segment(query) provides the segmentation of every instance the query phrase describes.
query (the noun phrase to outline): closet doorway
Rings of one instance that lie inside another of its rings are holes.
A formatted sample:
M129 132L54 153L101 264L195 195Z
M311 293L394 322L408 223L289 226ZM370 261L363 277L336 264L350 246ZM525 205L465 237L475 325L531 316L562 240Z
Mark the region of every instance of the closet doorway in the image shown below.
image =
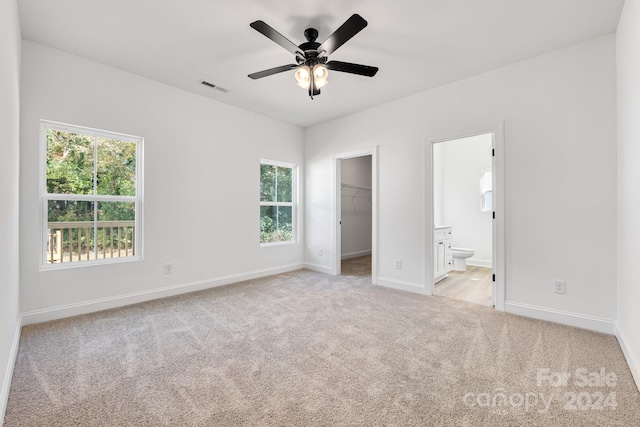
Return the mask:
M368 150L363 152L346 153L335 157L336 187L336 250L335 271L337 275L364 277L371 277L372 283L375 283L375 246L376 238L375 234L376 214L375 180L376 172L375 150Z

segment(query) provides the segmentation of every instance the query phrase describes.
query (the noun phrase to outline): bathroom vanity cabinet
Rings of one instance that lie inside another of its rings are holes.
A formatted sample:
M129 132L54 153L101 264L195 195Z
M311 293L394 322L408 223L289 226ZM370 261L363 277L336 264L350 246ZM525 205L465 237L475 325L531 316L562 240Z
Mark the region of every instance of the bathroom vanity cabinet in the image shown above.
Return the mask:
M433 254L434 258L434 281L437 282L445 278L452 269L453 262L452 257L452 248L451 244L452 228L451 226L442 226L434 228L434 250Z

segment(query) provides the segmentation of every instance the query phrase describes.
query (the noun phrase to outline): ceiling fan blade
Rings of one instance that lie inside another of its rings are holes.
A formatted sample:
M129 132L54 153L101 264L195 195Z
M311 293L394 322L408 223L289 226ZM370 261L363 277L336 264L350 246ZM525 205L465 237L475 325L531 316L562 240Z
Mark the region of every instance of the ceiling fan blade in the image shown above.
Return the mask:
M325 64L329 70L337 71L360 75L371 77L375 76L378 71L378 67L367 66L367 65L356 64L338 61L330 61Z
M318 47L318 52L324 52L321 56L328 56L367 26L367 21L363 19L360 15L354 14Z
M258 20L251 23L250 26L276 43L288 51L298 56L298 55L304 57L303 53L301 52L299 47L263 21L262 20Z
M294 69L299 66L295 64L289 64L269 69L254 73L247 76L253 79L258 79L269 76L275 74L287 71Z

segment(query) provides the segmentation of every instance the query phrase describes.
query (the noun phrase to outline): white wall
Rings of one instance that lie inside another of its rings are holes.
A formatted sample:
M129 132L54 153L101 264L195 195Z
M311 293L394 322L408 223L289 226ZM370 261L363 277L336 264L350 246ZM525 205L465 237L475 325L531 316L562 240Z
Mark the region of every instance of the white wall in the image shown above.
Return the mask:
M20 238L22 305L28 321L35 321L199 288L300 267L303 262L303 243L264 247L259 247L259 160L268 159L298 164L303 177L303 131L299 128L31 42L23 41L20 198L21 214ZM38 128L40 118L135 135L144 136L144 261L41 272L38 267L40 253L38 183ZM163 275L163 263L173 263L174 274ZM186 284L194 285L163 293L158 290ZM138 295L122 300L116 298L131 294ZM92 300L102 303L87 306Z
M425 248L424 227L425 210L431 208L430 201L425 201L425 143L495 129L499 122L505 121L506 189L506 296L510 309L526 306L542 317L550 311L563 314L561 321L590 319L609 328L616 316L616 103L615 35L608 35L319 125L307 129L305 150L307 186L306 235L306 261L332 267L332 198L333 154L378 145L378 201L378 278L380 284L425 292L425 260L431 257L431 246ZM567 295L552 294L553 279L567 280ZM403 259L403 269L394 269L394 259ZM325 257L316 256L317 247L325 248Z
M441 212L441 222L435 225L453 225L452 242L453 247L473 248L475 255L467 260L467 264L491 267L492 263L492 212L481 212L481 190L480 185L481 171L492 167L491 149L492 145L492 134L485 134L470 137L452 140L434 144L434 169L436 162L440 162L439 167L440 173L434 173L434 188L438 188L434 195L441 193L441 197L434 197L434 212Z
M434 145L432 162L433 166L433 202L434 226L439 225L445 225L444 218L444 152L442 149L438 149L438 144Z
M18 256L19 238L19 115L20 59L21 39L16 0L1 0L0 5L0 162L0 223L1 230L0 261L0 426L4 417L19 334L19 260Z
M638 190L640 181L640 143L640 67L640 0L626 0L617 32L618 129L618 319L618 336L637 384L640 388L640 311L638 307L640 300L640 287L636 265L640 251L640 194Z
M341 238L341 252L342 260L371 253L372 231L372 156L362 156L353 158L341 160L341 183L353 186L367 188L365 189L357 189L349 187L342 188L341 195L341 211L342 215Z

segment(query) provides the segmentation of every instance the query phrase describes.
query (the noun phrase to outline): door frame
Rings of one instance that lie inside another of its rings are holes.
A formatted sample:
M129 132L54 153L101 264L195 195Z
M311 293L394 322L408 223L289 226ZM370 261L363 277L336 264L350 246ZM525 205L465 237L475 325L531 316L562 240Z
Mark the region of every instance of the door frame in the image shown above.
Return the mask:
M493 285L493 300L496 311L504 311L506 295L506 277L505 222L505 156L504 121L492 127L459 135L441 138L425 138L425 223L424 244L426 257L425 264L425 290L427 295L433 295L435 290L433 256L434 227L433 184L433 145L437 143L485 134L493 133L493 200L495 217L492 228L493 243L492 247L493 255L493 271L495 278Z
M377 235L378 221L378 199L377 195L378 181L378 146L365 148L336 154L333 157L334 179L333 204L334 208L333 223L333 247L334 259L332 271L334 275L341 275L341 243L341 160L366 156L371 156L372 176L372 238L372 269L371 274L372 280L372 284L377 284L377 267L378 239Z

